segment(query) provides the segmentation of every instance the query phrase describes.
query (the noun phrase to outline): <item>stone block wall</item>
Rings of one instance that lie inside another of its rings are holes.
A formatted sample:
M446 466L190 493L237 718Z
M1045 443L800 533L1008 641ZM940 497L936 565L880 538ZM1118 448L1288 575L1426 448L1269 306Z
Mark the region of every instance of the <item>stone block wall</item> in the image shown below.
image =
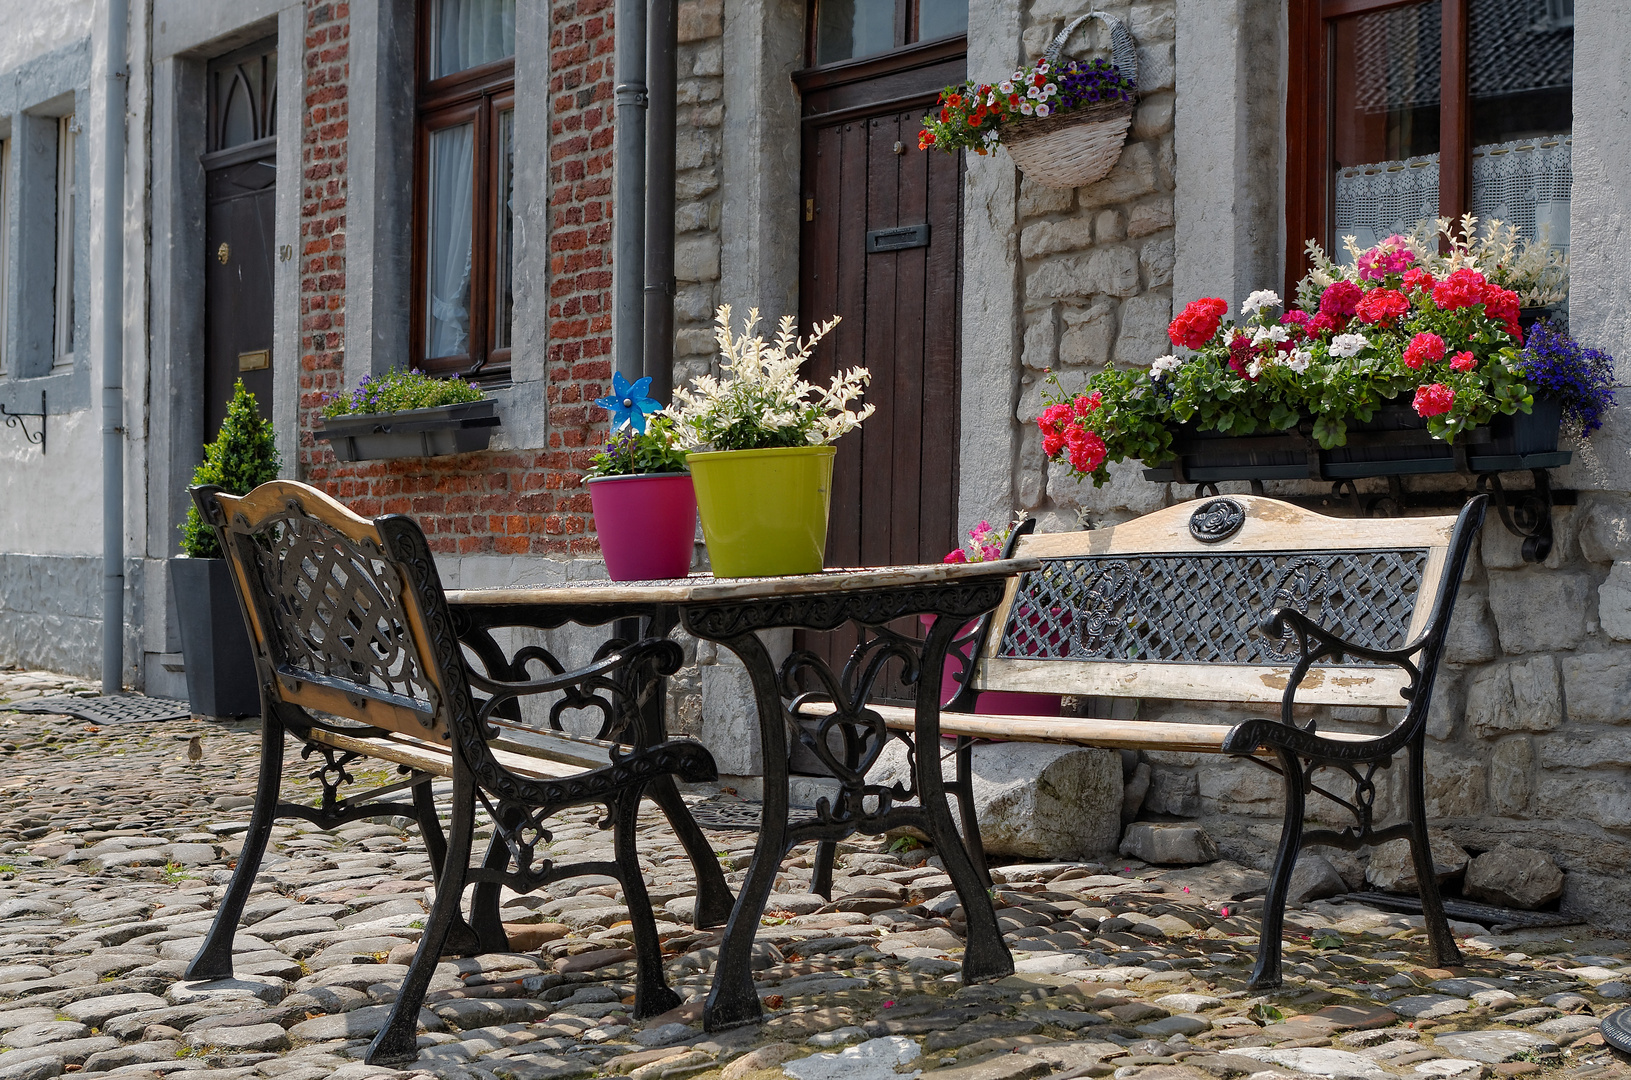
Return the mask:
M1066 388L1075 391L1092 373L1109 364L1125 367L1145 366L1168 350L1165 328L1171 319L1174 252L1174 54L1175 0L1139 0L1133 3L1105 4L1102 8L1125 23L1138 46L1140 96L1122 156L1104 180L1075 190L1054 189L1022 177L1017 204L1023 322L1021 389L1016 420L1020 425L1014 486L1019 507L1043 517L1045 528L1074 528L1081 503L1067 475L1046 468L1034 420L1040 413L1044 374L1055 370ZM1022 7L1024 52L1036 57L1080 7L1053 0L1032 0ZM1085 47L1108 49L1108 34L1096 20L1078 30L1067 45L1066 55L1089 55Z
M678 108L675 277L677 281L674 384L683 386L690 378L708 371L716 350L712 327L713 315L720 301L721 253L723 91L724 52L723 40L724 0L687 0L679 5Z

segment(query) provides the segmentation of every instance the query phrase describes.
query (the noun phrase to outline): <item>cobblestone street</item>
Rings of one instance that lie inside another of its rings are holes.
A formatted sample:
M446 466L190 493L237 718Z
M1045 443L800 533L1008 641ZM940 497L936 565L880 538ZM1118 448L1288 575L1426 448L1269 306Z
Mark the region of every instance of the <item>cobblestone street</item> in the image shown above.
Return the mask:
M425 1005L419 1062L399 1072L360 1062L405 972L431 898L431 870L413 823L398 817L328 831L280 825L237 939L236 980L193 984L182 979L228 880L251 803L259 741L252 727L178 721L98 727L76 719L0 711L0 1080L65 1075L333 1078L412 1075L527 1080L625 1074L637 1080L722 1076L726 1080L869 1080L932 1070L938 1080L1015 1080L1085 1076L1166 1080L1303 1075L1360 1080L1553 1076L1631 1077L1596 1032L1601 1017L1631 998L1631 948L1582 926L1496 935L1474 924L1453 924L1468 959L1465 968L1429 970L1420 918L1322 901L1288 913L1287 986L1269 997L1246 991L1265 874L1225 861L1174 871L1134 864L1018 864L995 871L998 913L1021 973L993 985L960 985L961 911L932 853L864 838L842 849L833 904L808 894L810 849L790 854L760 931L755 963L766 1023L709 1036L698 1023L719 933L692 930L690 865L659 814L648 814L640 852L657 905L669 979L688 1004L648 1023L629 1022L633 988L626 915L611 879L572 879L529 896L504 896L513 942L529 951L444 961ZM0 672L0 702L89 688L43 673ZM608 840L587 811L560 818L552 851L601 850ZM749 862L753 833L709 831L734 888ZM284 797L312 799L311 764L291 753Z

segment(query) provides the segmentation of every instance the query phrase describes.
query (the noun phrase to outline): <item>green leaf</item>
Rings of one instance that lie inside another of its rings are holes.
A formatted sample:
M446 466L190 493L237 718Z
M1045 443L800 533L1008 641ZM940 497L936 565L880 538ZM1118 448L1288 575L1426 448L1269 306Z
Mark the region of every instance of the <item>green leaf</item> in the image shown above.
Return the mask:
M229 494L243 496L261 484L277 478L281 463L275 440L275 429L271 421L260 416L255 398L239 379L217 438L204 447L204 460L195 468L191 485L219 485ZM192 558L223 558L214 528L203 521L195 506L189 506L187 517L179 527L182 534L181 549Z
M1312 433L1322 448L1329 449L1346 445L1346 421L1339 416L1328 414L1317 417L1313 425Z

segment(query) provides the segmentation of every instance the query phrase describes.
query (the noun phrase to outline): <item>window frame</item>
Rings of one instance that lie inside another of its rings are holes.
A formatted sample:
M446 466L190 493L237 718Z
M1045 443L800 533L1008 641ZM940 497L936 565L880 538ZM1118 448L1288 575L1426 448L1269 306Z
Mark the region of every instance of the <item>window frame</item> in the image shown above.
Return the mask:
M53 315L52 368L68 367L73 364L78 343L75 331L76 309L75 299L78 198L78 158L76 113L57 117Z
M464 70L432 80L431 0L420 0L417 34L416 57L410 324L410 365L435 376L459 376L487 384L508 382L511 377L511 348L493 349L492 325L496 309L494 254L501 206L495 189L498 181L498 117L501 112L513 110L515 93L514 57ZM428 359L426 341L430 211L430 133L466 122L472 123L471 267L467 350L463 356Z
M1289 14L1286 122L1287 129L1285 295L1292 295L1308 267L1305 246L1311 236L1326 244L1334 227L1334 167L1331 159L1330 109L1336 75L1329 66L1334 20L1417 4L1422 0L1293 0ZM1470 0L1441 0L1441 76L1439 172L1439 216L1459 219L1470 207L1470 165L1471 161L1468 32Z
M11 188L10 173L13 136L9 135L0 139L0 377L9 373L8 313L10 242L10 226L9 204Z
M894 31L895 43L891 49L865 55L820 63L818 55L821 0L807 4L804 68L826 67L874 60L891 55L905 49L933 42L940 42L966 38L966 31L925 39L920 36L922 0L895 0Z

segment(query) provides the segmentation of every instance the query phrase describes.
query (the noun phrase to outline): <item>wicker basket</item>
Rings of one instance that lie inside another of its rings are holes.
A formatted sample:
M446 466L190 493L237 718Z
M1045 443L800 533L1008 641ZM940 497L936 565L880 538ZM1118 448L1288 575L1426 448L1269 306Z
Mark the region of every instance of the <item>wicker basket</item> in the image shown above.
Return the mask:
M1074 188L1101 180L1119 159L1133 112L1133 101L1105 103L1061 115L1003 123L1000 128L1000 140L1023 173L1035 181L1055 188ZM1120 21L1102 11L1094 11L1072 20L1050 43L1044 55L1051 64L1058 61L1069 35L1090 19L1098 18L1110 28L1112 62L1137 85L1137 56L1132 37Z

